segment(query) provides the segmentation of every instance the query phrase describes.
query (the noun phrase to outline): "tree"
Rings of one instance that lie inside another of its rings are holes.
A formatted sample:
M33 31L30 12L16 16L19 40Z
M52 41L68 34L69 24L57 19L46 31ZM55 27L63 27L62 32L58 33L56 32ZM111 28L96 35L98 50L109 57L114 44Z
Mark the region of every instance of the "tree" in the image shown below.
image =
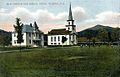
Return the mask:
M86 39L87 38L89 42L89 48L90 46L90 41L93 36L93 31L91 30L86 30L85 35Z
M0 45L3 46L4 46L5 42L5 39L4 41L5 37L6 36L1 36L0 34Z
M119 41L119 32L120 28L117 28L112 30L112 34L111 34L113 42L115 42Z
M98 31L98 33L97 37L100 41L106 43L104 42L108 41L108 33L106 29L102 29Z
M0 45L2 46L6 46L10 45L11 39L9 36L5 35L0 35Z
M108 33L108 38L109 46L112 41L112 37L111 34L113 33L109 32Z
M67 42L67 38L63 36L62 37L62 42L63 44L66 40Z
M15 30L17 33L17 43L19 43L20 45L20 52L21 50L21 43L23 42L23 36L22 32L23 24L19 21L21 21L20 18L16 18L16 25L14 25Z
M93 45L94 46L95 46L95 42L96 42L95 38L92 39Z

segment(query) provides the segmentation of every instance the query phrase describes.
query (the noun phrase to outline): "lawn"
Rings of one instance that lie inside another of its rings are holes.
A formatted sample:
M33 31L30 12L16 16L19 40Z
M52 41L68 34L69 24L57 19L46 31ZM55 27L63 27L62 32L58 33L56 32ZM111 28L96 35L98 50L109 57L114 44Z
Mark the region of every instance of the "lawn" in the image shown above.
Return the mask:
M25 50L21 52L17 52L5 53L0 54L0 77L107 77L113 73L116 69L118 65L118 56L116 51L117 47L111 47L104 46L100 47L90 47L92 48L86 47L81 48L79 47L62 47L44 48L37 48L29 50Z

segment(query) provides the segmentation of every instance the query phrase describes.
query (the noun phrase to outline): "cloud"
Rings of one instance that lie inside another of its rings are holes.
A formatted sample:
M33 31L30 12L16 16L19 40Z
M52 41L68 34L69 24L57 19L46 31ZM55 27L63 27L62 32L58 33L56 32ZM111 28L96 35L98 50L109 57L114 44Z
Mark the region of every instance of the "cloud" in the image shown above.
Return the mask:
M111 11L106 11L108 12L103 12L97 15L96 16L96 20L102 23L107 24L115 24L119 22L120 18L120 13L113 12Z
M96 15L94 19L87 19L80 23L77 29L77 31L80 31L94 26L98 24L100 24L106 26L116 27L120 27L119 24L120 24L119 19L120 21L120 13L109 11L104 11L106 12L102 12Z
M20 19L24 22L30 22L34 19L34 15L32 15L32 13L28 10L27 9L18 7L19 8L14 9L11 13L10 11L10 15L12 18L12 20L16 18L17 17L22 18Z
M79 22L86 19L87 17L87 15L85 11L82 7L77 7L73 9L74 19L78 22Z
M65 25L65 21L67 20L68 16L68 12L63 12L56 14L52 13L45 9L39 9L35 11L29 11L28 9L21 7L17 7L10 12L6 13L5 10L6 9L1 9L2 12L0 12L0 18L1 16L0 23L13 23L14 25L15 21L16 16L17 17L21 18L22 22L24 23L28 23L28 24L32 22L37 21L38 25L41 27L41 31L43 27L45 27L46 24L58 25L57 26L59 27L61 25L63 25L61 26ZM79 7L75 7L74 9L73 7L73 14L74 18L76 21L80 21L84 19L86 16L85 10L83 8ZM56 24L61 24L59 25Z
M6 12L7 10L8 9L1 8L0 11L0 13Z
M37 21L38 26L39 24L40 30L41 30L46 33L52 29L57 28L61 28L65 27L66 23L65 23L68 17L68 13L67 11L58 13L59 14L55 14L45 9L39 9L35 11L29 11L28 9L20 7L18 7L9 12L5 12L8 10L6 9L0 9L0 28L7 30L8 30L8 27L10 32L10 29L13 30L13 24L15 24L15 19L16 17L20 17L22 22L25 23L29 24L30 23L34 23L32 22ZM89 14L81 7L76 7L72 9L74 18L77 24L77 31L80 31L85 29L88 28L92 27L98 24L100 24L113 27L118 27L118 24L120 24L119 19L120 21L120 13L115 12L111 11L105 11L98 14L93 18L92 19L87 17Z

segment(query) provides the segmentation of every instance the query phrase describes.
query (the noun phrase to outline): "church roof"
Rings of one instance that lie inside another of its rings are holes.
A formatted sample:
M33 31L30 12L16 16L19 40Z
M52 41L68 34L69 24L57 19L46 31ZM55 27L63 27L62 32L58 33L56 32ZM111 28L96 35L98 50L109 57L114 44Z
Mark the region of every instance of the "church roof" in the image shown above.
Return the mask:
M69 13L68 20L73 20L72 12L71 8L71 4L70 2Z
M65 29L55 29L51 30L49 33L48 31L48 35L67 35L71 33L71 32Z

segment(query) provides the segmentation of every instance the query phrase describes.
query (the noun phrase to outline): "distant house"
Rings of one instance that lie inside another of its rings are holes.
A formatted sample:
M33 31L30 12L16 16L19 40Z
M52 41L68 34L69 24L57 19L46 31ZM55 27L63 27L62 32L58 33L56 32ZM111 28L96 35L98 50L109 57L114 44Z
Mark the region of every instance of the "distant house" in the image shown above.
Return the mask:
M53 29L49 32L48 33L48 45L54 46L59 45L76 45L77 43L77 38L76 29L76 25L74 25L73 15L72 17L71 3L69 9L69 14L67 22L68 23L65 27L64 29ZM64 38L68 39L64 42L62 42L63 38Z
M23 25L22 34L23 32L23 40L24 40L21 44L21 46L28 46L37 47L42 46L40 47L44 46L44 33L41 31L39 29L36 22L34 22L33 26L32 24L28 25ZM19 46L19 44L17 42L17 33L14 31L12 34L12 46Z

